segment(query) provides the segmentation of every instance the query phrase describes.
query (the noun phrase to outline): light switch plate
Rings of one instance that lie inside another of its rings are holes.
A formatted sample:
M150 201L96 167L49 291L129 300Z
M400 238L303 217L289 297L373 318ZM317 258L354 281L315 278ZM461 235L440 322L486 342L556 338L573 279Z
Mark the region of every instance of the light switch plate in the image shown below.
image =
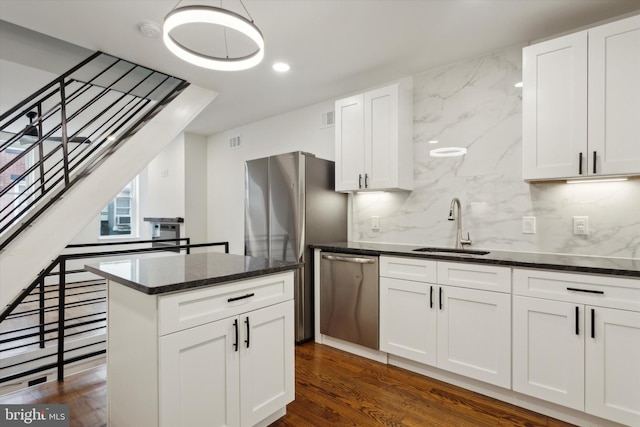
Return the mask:
M379 216L372 216L371 219L371 226L372 230L377 231L379 230Z
M536 217L534 216L526 216L522 217L522 233L525 234L535 234L536 232Z
M573 235L589 235L588 216L573 216Z

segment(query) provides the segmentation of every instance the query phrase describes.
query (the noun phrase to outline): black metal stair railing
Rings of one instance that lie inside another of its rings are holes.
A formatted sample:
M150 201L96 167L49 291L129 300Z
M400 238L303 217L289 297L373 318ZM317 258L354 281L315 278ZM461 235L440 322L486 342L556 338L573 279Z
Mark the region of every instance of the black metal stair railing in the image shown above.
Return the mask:
M13 383L29 376L33 377L38 373L55 370L59 381L64 381L64 366L106 353L107 303L106 280L85 271L84 264L94 262L98 258L118 259L117 257L154 252L172 251L178 249L189 255L192 248L223 246L225 253L229 252L229 242L219 242L199 244L190 244L190 238L69 245L67 249L79 252L60 255L10 304L0 312L0 386ZM29 381L29 386L44 381L45 376ZM162 241L169 246L148 246ZM125 249L105 250L115 246ZM127 248L132 245L137 247Z
M138 130L189 84L185 81L103 53L97 52L14 107L0 116L0 251L16 237L64 193Z

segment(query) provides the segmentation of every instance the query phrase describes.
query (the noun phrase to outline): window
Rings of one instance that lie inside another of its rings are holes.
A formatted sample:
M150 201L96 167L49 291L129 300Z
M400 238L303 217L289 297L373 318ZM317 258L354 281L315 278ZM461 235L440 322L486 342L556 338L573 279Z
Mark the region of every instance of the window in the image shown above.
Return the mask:
M136 213L137 203L136 199L137 181L137 177L127 185L100 213L100 236L123 236L131 237L136 235Z

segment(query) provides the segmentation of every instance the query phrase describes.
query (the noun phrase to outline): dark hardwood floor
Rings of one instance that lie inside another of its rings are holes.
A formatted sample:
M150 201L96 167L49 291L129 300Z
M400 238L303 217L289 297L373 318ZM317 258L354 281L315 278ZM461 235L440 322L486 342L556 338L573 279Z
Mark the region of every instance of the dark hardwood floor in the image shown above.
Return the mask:
M561 427L569 424L450 385L400 369L365 359L325 346L310 342L296 347L296 400L287 407L287 415L273 424L272 427L305 426L444 426L448 427L481 426L544 426ZM24 403L66 403L70 405L72 427L106 426L106 368L101 366L67 378L64 383L48 383L4 396L0 396L0 404Z

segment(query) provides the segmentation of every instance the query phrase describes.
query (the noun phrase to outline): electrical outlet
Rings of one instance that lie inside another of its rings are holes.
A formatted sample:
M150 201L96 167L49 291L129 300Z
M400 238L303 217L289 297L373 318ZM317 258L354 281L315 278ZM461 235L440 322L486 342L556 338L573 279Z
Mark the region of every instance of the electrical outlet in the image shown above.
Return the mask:
M371 219L371 226L372 230L377 231L379 230L379 216L372 216Z
M522 217L522 233L525 234L535 234L536 230L536 217L534 216L524 216L526 217Z
M588 216L573 216L573 235L589 235Z

